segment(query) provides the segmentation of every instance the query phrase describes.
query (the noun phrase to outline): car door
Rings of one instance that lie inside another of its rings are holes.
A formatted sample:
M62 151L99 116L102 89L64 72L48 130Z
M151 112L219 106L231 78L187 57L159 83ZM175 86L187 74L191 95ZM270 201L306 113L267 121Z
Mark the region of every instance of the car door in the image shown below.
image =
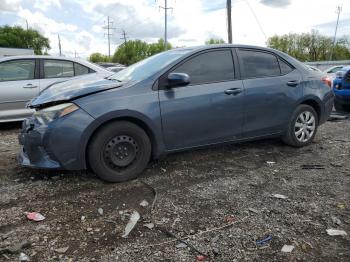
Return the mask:
M237 50L243 79L243 83L245 91L244 104L244 113L245 117L243 135L245 137L256 137L282 132L290 119L290 115L294 108L296 102L302 94L302 90L299 85L301 78L300 73L288 63L274 53L261 50L241 48Z
M164 140L167 150L173 150L238 139L241 135L243 119L242 104L243 106L243 90L242 81L237 79L234 68L233 59L233 52L229 49L217 49L212 51L208 51L197 54L182 62L161 77L159 81L159 97ZM180 87L167 88L167 77L169 73L176 73L187 73L190 78L190 84Z
M0 65L0 122L7 121L20 120L30 115L34 111L26 108L26 104L39 93L39 87L38 70L36 70L36 59L15 59L1 62Z
M93 70L87 67L76 62L71 61L67 60L51 59L41 59L41 73L40 86L41 90L43 90L50 85L57 82L64 81L72 77L87 74L94 72Z

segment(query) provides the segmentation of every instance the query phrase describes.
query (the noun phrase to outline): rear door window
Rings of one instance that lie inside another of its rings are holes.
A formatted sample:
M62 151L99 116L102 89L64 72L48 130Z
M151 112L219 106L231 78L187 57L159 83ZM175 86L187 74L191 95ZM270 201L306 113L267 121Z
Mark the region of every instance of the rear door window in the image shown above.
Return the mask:
M278 76L281 74L279 64L276 56L270 53L260 51L240 49L239 54L242 66L243 72L243 76L246 78L256 78L265 77Z
M200 54L186 61L180 65L174 70L172 72L180 73L184 73L188 74L191 80L190 84L193 85L203 84L217 82L228 81L234 79L234 67L233 62L232 55L230 50L219 50L217 51L211 51Z
M45 59L44 62L44 78L57 78L70 77L74 76L74 71L73 62L69 61L57 60L51 60Z
M23 80L27 80L34 79L35 65L35 60L33 59L26 59L24 60L16 60L8 61L1 63L0 64L0 81L10 81Z

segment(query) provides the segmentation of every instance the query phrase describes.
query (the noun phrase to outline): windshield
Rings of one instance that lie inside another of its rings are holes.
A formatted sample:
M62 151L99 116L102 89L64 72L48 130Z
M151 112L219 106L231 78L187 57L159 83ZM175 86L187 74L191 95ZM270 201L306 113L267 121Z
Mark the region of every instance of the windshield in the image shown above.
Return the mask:
M176 50L176 49L157 54L147 58L130 66L123 70L109 77L109 79L112 79L123 82L132 80L137 81L145 79L163 68L182 56L192 50L190 49L182 49Z

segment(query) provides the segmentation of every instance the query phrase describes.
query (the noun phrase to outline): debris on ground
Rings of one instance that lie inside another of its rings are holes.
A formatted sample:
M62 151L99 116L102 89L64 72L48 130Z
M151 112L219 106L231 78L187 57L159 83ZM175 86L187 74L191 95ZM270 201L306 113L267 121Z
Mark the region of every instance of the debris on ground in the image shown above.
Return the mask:
M27 240L25 240L17 243L4 248L0 248L0 254L6 253L13 254L19 253L21 250L27 248L31 246L31 242Z
M20 253L18 260L22 262L26 261L30 261L30 260L29 256L24 253Z
M150 204L145 200L143 200L140 204L140 206L145 207L146 207Z
M332 216L331 217L332 221L334 224L341 225L341 223L340 219L336 218L338 217Z
M330 118L329 116L328 121L336 121L345 120L349 118L349 116L347 115L336 113L331 113Z
M201 255L197 255L196 257L196 261L205 261L206 257L207 256Z
M97 211L100 216L102 216L104 211L103 210L102 208L98 208L98 210Z
M303 169L325 169L324 165L316 164L306 164L299 166Z
M328 229L326 230L328 235L333 236L346 236L347 234L344 230L332 229Z
M264 246L265 245L272 240L272 236L270 235L269 235L264 238L260 240L256 240L256 245L260 246Z
M226 223L230 223L234 221L235 221L235 219L234 215L228 215L230 216L226 216L224 219L225 224Z
M149 229L153 229L154 227L154 223L148 223L144 224L144 228L145 227Z
M188 245L182 242L181 242L175 246L177 247L175 248L181 249L182 248L186 248L187 246Z
M140 218L140 214L135 209L131 215L129 221L126 226L124 232L125 233L121 236L124 238L126 238L132 230L136 225L138 221Z
M280 194L273 194L272 197L280 199L287 199L288 197L284 195Z
M284 245L281 250L281 252L288 253L292 252L292 251L294 248L294 246L292 245Z
M66 253L69 248L69 246L65 247L64 247L56 249L55 248L55 252L63 254Z
M271 161L266 161L267 165L272 166L277 162Z
M337 207L341 209L345 209L346 208L346 204L342 203L338 203L337 206Z
M256 209L252 208L248 208L248 209L250 212L258 214L260 212Z
M41 214L37 212L26 212L27 219L37 222L39 222L45 220L45 216L44 216Z

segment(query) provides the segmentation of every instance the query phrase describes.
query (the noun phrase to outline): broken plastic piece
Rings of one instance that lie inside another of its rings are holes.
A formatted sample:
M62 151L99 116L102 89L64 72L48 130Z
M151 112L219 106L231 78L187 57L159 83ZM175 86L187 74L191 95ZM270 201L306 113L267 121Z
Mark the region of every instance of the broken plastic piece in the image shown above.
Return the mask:
M328 235L333 236L344 236L348 234L343 230L331 229L330 229L325 230L327 231Z
M288 197L284 195L280 194L273 194L272 196L276 198L283 199L287 199Z
M292 245L284 245L281 250L281 252L289 253L293 251L292 250L294 249L294 246Z
M38 222L41 221L42 221L46 218L43 215L37 212L26 212L27 219Z
M140 206L145 207L146 207L150 204L145 200L143 200L140 204Z
M263 239L259 240L256 240L256 244L259 246L262 246L266 244L270 241L272 240L272 236L270 235L269 235Z
M205 261L206 257L207 256L201 255L197 255L196 257L196 261Z
M124 234L121 236L124 238L126 238L135 226L140 218L140 214L136 211L133 211L133 212L125 228Z

